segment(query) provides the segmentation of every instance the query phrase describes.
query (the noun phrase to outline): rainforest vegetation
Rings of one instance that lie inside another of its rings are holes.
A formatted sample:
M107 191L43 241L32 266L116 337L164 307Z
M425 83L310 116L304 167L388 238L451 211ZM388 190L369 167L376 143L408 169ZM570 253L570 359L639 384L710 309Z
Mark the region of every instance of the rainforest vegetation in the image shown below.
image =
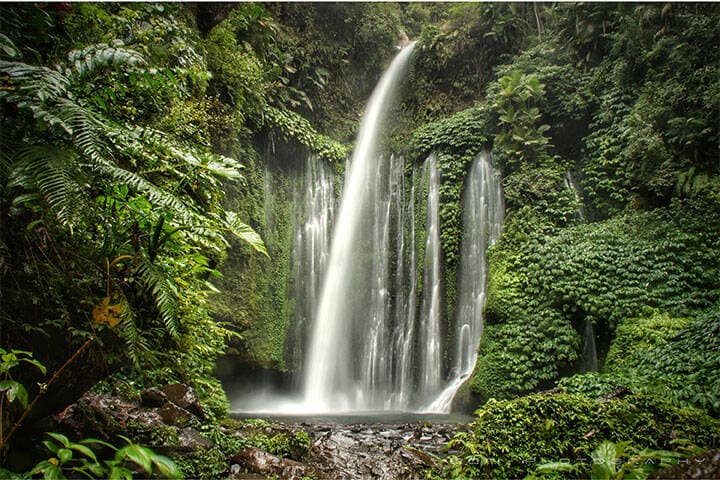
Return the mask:
M293 193L288 177L311 153L329 164L340 179L368 97L404 36L418 40L402 98L386 136L387 150L404 157L410 170L433 152L438 155L444 315L451 317L456 306L463 186L474 156L489 149L501 174L506 210L502 237L488 250L489 278L477 367L458 397L476 419L458 431L445 454L422 474L434 478L641 478L650 471L719 447L720 427L720 5L712 3L50 3L0 4L0 478L132 478L228 478L232 455L251 445L281 457L301 459L313 442L303 430L272 433L265 421L233 421L215 363L284 376L300 368L291 298ZM106 410L156 406L166 422L145 423L101 415L100 398ZM179 385L196 396L177 412L170 387ZM588 367L588 331L593 332L597 365Z

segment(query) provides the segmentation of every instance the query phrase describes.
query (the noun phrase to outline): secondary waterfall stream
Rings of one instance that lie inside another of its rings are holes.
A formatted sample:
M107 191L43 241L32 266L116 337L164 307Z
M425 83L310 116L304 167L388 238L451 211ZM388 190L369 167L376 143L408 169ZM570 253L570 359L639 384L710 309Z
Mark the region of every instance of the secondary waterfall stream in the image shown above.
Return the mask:
M373 92L362 121L353 157L348 160L339 206L335 207L334 179L328 164L310 155L295 181L292 257L293 338L297 339L291 356L300 373L299 392L277 399L256 395L253 401L244 401L242 411L279 414L357 414L361 412L390 412L449 413L454 395L473 371L483 327L482 313L487 279L485 252L499 236L503 218L503 198L498 175L492 168L490 154L484 153L475 157L463 188L463 232L457 281L458 293L453 318L446 318L445 292L440 209L441 173L438 155L432 154L420 165L407 165L402 156L384 154L381 145L386 120L414 47L412 42L397 55Z

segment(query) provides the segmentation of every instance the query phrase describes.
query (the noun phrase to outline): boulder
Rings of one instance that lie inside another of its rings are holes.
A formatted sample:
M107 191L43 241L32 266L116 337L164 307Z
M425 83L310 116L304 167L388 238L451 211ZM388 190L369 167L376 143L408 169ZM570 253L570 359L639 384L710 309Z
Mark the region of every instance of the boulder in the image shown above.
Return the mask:
M277 476L282 479L298 479L312 474L314 470L308 465L295 461L278 457L254 447L250 447L241 451L229 458L230 462L240 465L251 472L267 476Z
M187 385L179 383L175 384L170 384L162 386L159 390L166 396L167 400L201 418L205 418L203 410L198 397L194 389Z
M182 429L179 434L179 441L180 447L191 448L189 449L204 448L210 448L214 446L213 442L204 436L198 431L190 427Z
M194 416L192 413L172 403L168 402L158 409L158 412L166 424L179 427L186 427L190 422Z
M165 404L168 400L166 394L158 388L154 387L151 387L144 390L141 394L141 405L147 407L160 407Z
M107 439L114 434L124 432L130 423L145 425L149 427L160 427L164 425L163 418L156 410L142 408L138 404L110 395L86 393L76 402L55 416L55 420L59 425L80 437L97 436Z

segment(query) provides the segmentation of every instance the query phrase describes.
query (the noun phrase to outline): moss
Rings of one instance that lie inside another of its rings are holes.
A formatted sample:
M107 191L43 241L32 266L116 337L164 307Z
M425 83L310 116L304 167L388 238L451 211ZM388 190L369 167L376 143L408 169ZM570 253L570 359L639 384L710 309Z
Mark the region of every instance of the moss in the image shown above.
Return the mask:
M537 394L512 400L488 403L476 412L477 418L469 426L469 432L456 435L449 445L460 450L459 460L448 462L456 469L451 473L469 478L519 478L532 471L536 465L566 459L581 461L590 457L590 453L605 439L617 442L629 440L642 448L673 449L679 438L703 448L715 448L720 440L720 423L696 410L681 410L656 398L635 395L599 403L581 396L562 394ZM588 464L584 470L573 475L588 476L590 472Z
M537 388L550 388L563 376L572 372L581 347L580 333L587 319L593 322L597 338L608 339L615 334L617 324L626 325L616 332L620 341L609 356L610 364L621 362L629 346L623 344L625 333L634 329L629 318L636 318L653 309L661 309L676 319L671 320L660 317L639 321L635 333L646 339L638 344L639 351L654 338L651 331L662 326L665 336L687 322L678 318L697 315L717 303L720 285L714 272L720 270L720 243L710 232L720 229L717 206L710 201L682 201L668 208L647 212L635 212L603 222L551 231L520 229L516 223L537 217L528 211L511 217L501 241L492 248L489 257L490 276L486 307L486 328L480 345L478 362L472 386L484 398L505 398ZM606 341L599 344L601 357L608 349ZM642 364L651 369L652 362L648 359ZM695 392L704 397L709 391ZM669 360L663 368L671 369Z

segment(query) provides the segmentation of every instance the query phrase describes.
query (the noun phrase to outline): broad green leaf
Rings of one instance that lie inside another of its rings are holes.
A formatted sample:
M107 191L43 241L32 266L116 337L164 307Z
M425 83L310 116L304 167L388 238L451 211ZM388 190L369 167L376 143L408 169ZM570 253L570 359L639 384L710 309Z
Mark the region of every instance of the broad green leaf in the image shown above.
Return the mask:
M610 469L607 465L595 463L592 466L591 476L591 480L609 480L613 478L614 474L614 469Z
M64 447L68 448L70 444L70 442L68 438L64 435L58 433L52 432L46 432L47 434L62 444Z
M27 407L28 401L28 394L24 386L20 383L16 381L12 380L5 380L0 383L0 391L5 391L7 397L10 402L12 402L17 398L23 406L23 407Z
M139 445L132 444L122 448L116 453L115 458L118 461L128 460L135 463L143 468L148 473L152 472L152 458L153 453L148 449Z
M257 251L263 254L269 258L269 256L263 241L259 234L251 227L240 221L239 220L236 213L228 211L226 214L226 222L231 232L239 238L245 241Z
M49 465L44 469L44 473L43 478L46 480L59 480L65 478L60 467L49 462Z
M27 359L22 359L24 362L29 363L37 367L44 374L46 374L47 370L45 366L41 363L38 361L34 359L26 358Z
M83 445L92 444L96 444L104 446L116 451L119 449L115 446L105 441L93 438L86 438L81 440L80 439L80 444L85 444Z
M66 448L61 448L56 452L61 464L63 464L67 462L72 459L73 454L72 451Z
M536 470L537 473L549 473L561 471L566 472L572 471L575 467L573 464L565 462L552 462L544 464L537 467Z
M109 480L133 480L133 475L131 471L125 468L120 467L116 466L113 466L110 472L109 476Z
M164 478L178 479L183 478L183 474L176 464L169 458L161 455L154 455L152 458L153 463L155 464L161 476Z
M72 444L71 444L69 448L71 449L79 452L87 457L92 459L93 461L97 461L97 459L93 451L89 448L84 445L74 443Z
M47 449L51 451L52 453L56 453L58 451L59 447L53 442L49 440L44 440L43 443Z

